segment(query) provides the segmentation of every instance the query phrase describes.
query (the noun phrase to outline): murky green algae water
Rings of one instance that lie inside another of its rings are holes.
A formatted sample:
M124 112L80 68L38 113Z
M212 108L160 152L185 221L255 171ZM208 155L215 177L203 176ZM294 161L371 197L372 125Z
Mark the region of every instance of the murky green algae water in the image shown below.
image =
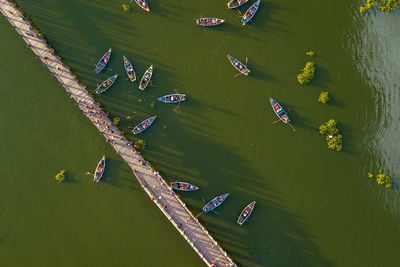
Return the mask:
M122 119L121 125L127 130L146 117L158 115L158 121L143 135L148 145L143 155L170 181L182 179L197 184L202 190L181 196L195 212L200 211L204 202L221 193L230 192L231 196L218 210L219 215L201 215L201 221L238 264L245 266L397 266L399 259L395 249L399 235L399 196L396 182L394 190L384 190L366 178L368 171L386 170L397 182L399 176L397 140L398 134L398 71L395 67L400 37L394 35L399 21L398 13L387 16L371 13L365 16L357 15L358 1L306 1L263 1L253 24L242 27L237 12L226 9L224 1L149 1L152 13L143 12L135 5L130 13L123 13L119 1L58 1L44 0L19 2L60 53L90 88L115 73L120 73L120 78L110 91L98 98L112 116L136 115L132 123ZM202 262L148 199L125 165L84 117L3 19L2 24L2 46L10 51L2 55L3 74L9 85L2 88L9 97L2 100L3 140L9 140L3 145L2 161L6 166L2 181L3 224L1 259L9 265L28 264L34 257L39 265L102 265L201 266ZM125 78L122 63L122 54L130 58L141 76L150 64L154 65L153 86L141 92ZM344 137L344 151L340 153L329 152L316 127L331 118L335 118ZM298 86L295 76L309 58L303 53L309 50L315 51L316 75L310 86ZM276 118L266 101L271 95L289 109L295 132L281 124L271 124ZM103 153L111 158L103 184L93 184L85 172L91 171ZM158 104L152 110L150 103L160 96L174 92L174 87L189 97L180 107ZM226 58L227 53L242 60L249 58L250 77L233 77L236 73ZM213 29L204 29L194 25L194 19L203 16L223 17L228 23ZM98 59L110 46L114 49L109 68L98 76L91 71ZM242 208L252 200L257 200L256 209L250 220L241 228L234 223ZM70 171L69 183L57 185L51 177L63 167ZM320 90L329 90L333 102L324 106L316 102ZM24 80L17 72L24 67Z

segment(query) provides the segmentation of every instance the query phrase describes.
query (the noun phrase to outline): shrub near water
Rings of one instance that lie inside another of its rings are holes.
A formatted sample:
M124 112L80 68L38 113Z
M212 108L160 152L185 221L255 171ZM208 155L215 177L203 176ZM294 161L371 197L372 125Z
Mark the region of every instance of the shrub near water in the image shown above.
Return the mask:
M120 119L119 117L115 117L113 120L113 122L117 127L118 123L119 125Z
M318 102L323 103L321 104L326 104L330 99L329 100L329 96L328 92L321 92L319 98L318 97Z
M328 146L328 148L333 150L340 151L342 150L342 135L338 134L340 132L339 131L336 127L337 122L335 120L331 119L329 121L319 126L319 131L321 135L326 135L326 139Z
M378 10L382 12L383 13L388 14L389 12L393 12L400 4L400 0L380 0L379 3ZM376 6L377 6L378 1L376 0L366 0L365 3L365 5L360 7L359 11L361 12L359 13L363 13Z
M127 4L122 4L122 9L123 7L124 12L128 12L129 11L131 7Z
M65 174L66 170L61 170L57 175L56 173L55 179L60 183L64 182L65 181L65 177L64 172Z
M137 149L144 149L146 147L146 143L144 139L139 139L134 143L134 147Z
M379 170L379 172L375 177L376 182L379 184L384 185L385 188L390 188L391 186L391 182L392 182L391 178L387 175L381 172L381 170ZM368 177L370 178L374 178L374 175L372 173L368 172Z
M309 83L314 76L315 70L315 68L314 63L309 61L310 62L306 62L306 64L301 73L297 75L297 79L300 84L305 84Z

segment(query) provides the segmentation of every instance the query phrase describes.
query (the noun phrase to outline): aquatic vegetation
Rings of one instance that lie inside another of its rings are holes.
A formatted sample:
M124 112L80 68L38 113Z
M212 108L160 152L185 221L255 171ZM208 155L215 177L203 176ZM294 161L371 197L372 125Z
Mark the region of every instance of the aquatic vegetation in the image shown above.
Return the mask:
M313 51L309 51L305 53L307 55L311 57L315 54Z
M118 117L114 117L113 122L116 126L119 124L120 120L120 118Z
M382 12L383 13L388 14L389 12L393 12L400 4L400 0L379 0L379 3L378 10ZM377 4L378 0L366 0L365 5L360 7L359 9L360 13L364 13L370 9L376 6L377 6Z
M64 182L65 181L65 177L64 172L65 174L66 170L61 170L57 175L56 173L55 179L60 183Z
M314 76L315 70L315 68L314 63L309 61L310 62L306 62L306 64L301 73L297 75L297 79L300 84L305 84L309 83Z
M134 147L137 149L144 149L146 147L146 143L144 139L139 139L134 143Z
M143 99L142 98L138 98L137 102L139 103L143 102Z
M326 104L330 99L329 100L329 95L327 91L326 92L322 91L319 96L318 101L319 102L323 104Z
M154 101L150 103L150 106L153 110L155 106L156 105Z
M127 118L126 119L129 121L133 120L135 116L133 115L129 115L125 117Z
M390 177L382 172L380 169L379 172L375 177L376 182L381 185L384 185L385 188L390 188L391 186L392 181ZM374 175L372 173L368 172L368 178L374 178Z
M130 11L131 7L127 4L122 4L122 9L123 7L124 12L126 12Z
M168 128L167 125L163 125L162 129L165 130Z
M319 133L322 135L326 134L326 139L328 146L328 148L333 150L340 151L342 150L342 135L338 134L340 132L339 131L336 127L337 122L335 120L331 119L329 121L319 126Z

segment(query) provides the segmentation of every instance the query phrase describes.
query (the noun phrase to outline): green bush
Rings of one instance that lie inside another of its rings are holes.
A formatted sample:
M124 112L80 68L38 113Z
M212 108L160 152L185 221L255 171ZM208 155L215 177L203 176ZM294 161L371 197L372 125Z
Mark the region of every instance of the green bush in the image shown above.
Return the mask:
M328 148L332 150L341 151L342 149L342 135L339 134L334 136L332 135L330 135L326 136L326 140L328 145Z
M315 68L314 63L309 61L310 62L306 62L306 64L301 73L297 75L297 79L300 84L305 84L309 83L314 76L315 70Z
M150 106L153 110L156 104L155 103L155 102L151 102L150 105Z
M378 10L383 13L388 14L389 12L393 12L400 4L400 0L379 0L379 3ZM365 5L360 7L359 9L360 13L363 13L376 6L377 6L377 4L378 0L366 0L365 3Z
M390 188L391 186L392 181L390 177L387 175L381 172L381 170L379 170L379 172L375 177L376 182L379 184L384 185L385 188ZM374 176L372 173L368 172L368 176L369 178L373 178Z
M323 104L325 104L330 100L329 98L329 94L326 90L326 92L322 91L319 96L318 101L319 102Z
M131 8L130 6L126 4L122 4L122 9L123 7L124 12L128 12Z
M56 173L55 179L60 183L64 182L65 181L65 177L64 172L65 174L66 170L61 170L57 175Z
M315 54L313 51L309 51L305 53L307 54L305 55L307 55L311 57Z
M321 125L320 124L319 131L322 136L323 134L330 135L334 135L338 133L338 129L336 128L336 124L337 124L336 120L332 119L329 120L329 121Z
M120 118L118 117L114 117L113 122L116 126L120 123Z
M167 125L163 125L162 129L165 130L168 128Z
M144 139L139 139L134 143L134 147L137 149L144 149L146 147L146 143Z
M142 98L138 98L137 102L139 103L143 102L143 99Z
M130 121L134 119L135 116L133 115L129 115L125 117L127 118L126 119Z
M333 150L340 151L342 150L342 135L338 134L340 132L339 131L336 127L337 122L335 120L331 119L329 121L319 126L319 133L322 135L326 134L326 139L328 146L328 148Z

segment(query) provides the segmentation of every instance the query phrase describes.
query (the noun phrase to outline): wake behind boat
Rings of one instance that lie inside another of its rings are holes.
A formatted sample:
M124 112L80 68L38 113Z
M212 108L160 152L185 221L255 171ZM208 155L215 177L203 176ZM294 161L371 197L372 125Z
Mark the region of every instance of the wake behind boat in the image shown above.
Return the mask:
M273 110L280 120L285 123L289 123L290 121L290 120L286 112L278 102L271 97L270 98L270 102Z
M242 21L243 25L244 25L253 18L253 17L256 13L258 9L260 4L260 0L259 0L253 4L245 13L242 18Z
M227 5L229 9L231 9L239 7L243 5L249 1L247 0L233 0L229 2L228 1Z
M136 125L132 131L134 134L138 134L144 131L145 130L153 123L157 116L154 116L147 119L140 123L137 126Z
M123 57L124 63L124 67L129 78L132 82L136 81L136 74L132 64L131 63L124 55Z
M225 22L223 19L216 18L212 18L211 17L207 18L204 18L196 19L196 24L202 26L206 27L215 26L219 25Z
M198 187L192 184L184 182L172 182L171 184L171 188L176 190L185 191L194 191L199 189Z
M244 208L239 217L237 221L238 224L241 225L248 219L252 212L255 206L256 202L254 201L253 201Z
M100 94L107 90L113 85L116 80L118 76L118 74L115 74L115 75L109 78L101 84L95 89L95 93L98 94Z
M103 70L109 61L111 54L112 49L110 48L103 56L99 61L96 66L94 71L98 74L99 73Z
M148 84L150 81L152 76L153 70L153 65L151 65L148 70L147 69L143 76L141 80L139 85L139 89L143 91L148 85Z
M238 60L234 58L229 55L227 55L228 58L231 63L234 67L236 69L242 74L247 76L250 72L250 71L245 64L244 64Z
M149 6L148 5L146 1L144 0L135 0L136 3L143 9L148 12L150 12ZM132 0L131 1L132 3Z
M166 103L176 103L181 102L185 100L185 94L169 94L171 95L166 95L162 97L158 98L158 101Z
M105 158L104 154L102 158L99 162L97 166L94 174L93 181L98 182L100 182L98 181L102 178L105 168Z
M213 210L223 203L225 200L229 195L229 193L227 193L216 197L206 204L203 208L203 212L206 213Z

